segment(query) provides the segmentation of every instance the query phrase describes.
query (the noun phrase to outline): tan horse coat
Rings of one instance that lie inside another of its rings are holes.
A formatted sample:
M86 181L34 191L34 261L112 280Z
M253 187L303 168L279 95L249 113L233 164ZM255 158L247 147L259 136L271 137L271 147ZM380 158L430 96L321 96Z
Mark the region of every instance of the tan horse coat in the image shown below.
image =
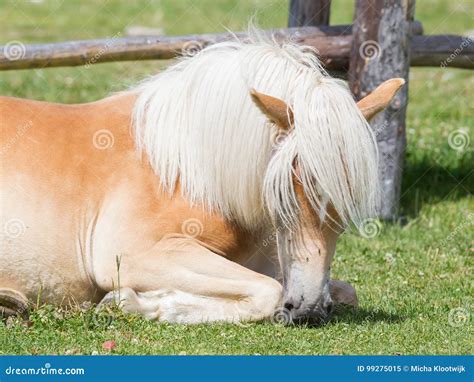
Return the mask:
M191 206L177 191L171 199L160 187L158 179L146 161L137 156L130 130L130 119L135 97L132 93L125 93L92 103L77 105L64 105L4 97L0 97L0 126L1 130L0 173L1 194L0 289L16 291L33 301L40 295L41 301L57 304L79 303L89 301L99 302L109 292L121 288L121 299L125 310L142 312L147 317L176 322L255 320L271 316L280 303L282 287L273 277L279 273L271 224L257 232L246 232L220 216L206 212L199 206ZM360 103L368 117L386 106L401 83L392 83ZM334 246L337 235L333 236L327 245ZM117 298L112 292L107 298ZM349 302L351 297L341 296Z

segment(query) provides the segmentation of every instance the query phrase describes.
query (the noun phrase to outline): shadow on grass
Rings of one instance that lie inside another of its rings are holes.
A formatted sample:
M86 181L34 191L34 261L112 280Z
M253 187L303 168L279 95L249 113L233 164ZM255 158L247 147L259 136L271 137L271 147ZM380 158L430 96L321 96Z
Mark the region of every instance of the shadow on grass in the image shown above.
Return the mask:
M362 308L355 308L347 306L337 306L331 319L327 324L328 325L339 323L350 323L354 324L373 323L398 323L403 321L409 317L403 316L381 310L369 310Z
M330 320L326 322L310 319L303 319L298 322L293 321L293 325L297 327L308 328L320 328L341 323L352 324L383 323L388 323L393 324L402 322L410 317L387 312L380 310L370 310L358 308L357 309L350 306L337 306Z
M450 164L445 166L439 163L433 158L429 158L425 156L416 160L408 160L405 166L402 183L401 202L401 214L407 217L416 217L421 209L426 204L435 204L445 200L450 200L454 201L471 195L474 191L474 171L472 168L472 155L467 153L456 160L457 163Z

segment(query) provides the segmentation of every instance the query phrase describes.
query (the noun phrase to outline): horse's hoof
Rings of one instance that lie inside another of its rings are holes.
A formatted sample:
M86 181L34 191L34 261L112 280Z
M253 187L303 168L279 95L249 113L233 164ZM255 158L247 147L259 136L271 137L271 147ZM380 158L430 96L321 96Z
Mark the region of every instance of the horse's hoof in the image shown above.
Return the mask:
M0 316L3 320L11 316L18 316L24 319L24 320L28 319L28 300L24 294L15 290L6 288L0 288Z
M334 303L348 305L357 308L358 306L358 300L355 288L350 284L346 282L338 280L330 280L329 286L331 298L333 299Z

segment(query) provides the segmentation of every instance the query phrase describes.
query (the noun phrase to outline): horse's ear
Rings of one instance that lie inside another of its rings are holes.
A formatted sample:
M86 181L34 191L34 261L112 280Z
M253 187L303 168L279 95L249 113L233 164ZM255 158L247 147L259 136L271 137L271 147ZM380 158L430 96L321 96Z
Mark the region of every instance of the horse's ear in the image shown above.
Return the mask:
M369 120L375 116L379 112L386 108L398 90L405 84L405 80L402 78L393 78L384 82L380 85L368 95L359 101L357 104L362 113L367 120Z
M260 110L273 122L278 125L281 129L289 130L293 124L293 112L283 100L264 94L257 92L254 88L250 92L251 97L253 101Z

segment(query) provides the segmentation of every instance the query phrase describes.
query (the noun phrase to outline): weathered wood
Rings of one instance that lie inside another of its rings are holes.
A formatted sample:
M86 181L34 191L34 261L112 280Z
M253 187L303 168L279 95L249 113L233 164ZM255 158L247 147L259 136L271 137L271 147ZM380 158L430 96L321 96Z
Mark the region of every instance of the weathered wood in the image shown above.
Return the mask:
M472 38L468 37L452 35L434 35L430 36L412 36L410 44L411 48L410 61L410 66L427 66L450 67L469 69L474 69L474 42Z
M409 25L410 31L410 35L414 36L415 35L423 35L423 27L421 22L416 20L412 20L414 21L410 21Z
M353 37L349 75L349 82L355 97L359 99L367 95L378 85L385 80L396 77L400 77L406 79L406 84L396 95L388 108L373 119L371 125L375 132L379 148L380 161L379 168L382 196L378 211L379 217L386 219L394 219L398 212L404 154L406 144L405 127L405 119L408 96L408 78L410 59L410 39L408 23L409 12L413 12L412 5L405 7L411 1L397 0L357 0L353 29Z
M0 70L17 69L25 69L47 67L88 65L102 62L136 60L157 59L169 59L184 53L192 54L202 48L215 43L234 39L236 35L228 34L204 34L202 35L178 36L169 36L129 37L123 38L115 37L107 39L76 41L50 44L9 46L0 47ZM268 30L266 33L274 35L277 40L291 39L304 44L307 38L313 39L325 36L338 36L345 33L350 33L346 26L338 26L334 27L310 27ZM242 33L236 33L237 38L245 39L246 35ZM334 42L330 41L326 44L330 49ZM328 56L337 55L330 52ZM323 41L323 50L325 46Z
M331 0L291 0L289 10L288 27L316 26L329 25Z
M229 40L234 37L229 34L206 34L190 36L162 36L114 38L94 40L75 41L60 43L33 45L10 45L0 46L0 70L10 70L65 66L89 65L106 62L157 59L169 59L186 52L192 53L201 48L217 42ZM296 42L314 46L318 49L323 62L329 70L344 70L348 68L349 56L351 45L351 26L340 25L336 26L307 27L269 30L268 34L274 34L277 40L291 39ZM462 37L451 36L447 42L443 36L438 36L434 42L430 36L421 40L413 39L413 45L421 54L413 54L418 60L416 64L437 66L457 48ZM449 63L452 67L469 67L474 68L474 57L473 46L469 46ZM411 29L421 34L422 30L420 22L414 22ZM236 34L240 38L245 38L246 34ZM425 46L430 46L430 52L426 52Z

